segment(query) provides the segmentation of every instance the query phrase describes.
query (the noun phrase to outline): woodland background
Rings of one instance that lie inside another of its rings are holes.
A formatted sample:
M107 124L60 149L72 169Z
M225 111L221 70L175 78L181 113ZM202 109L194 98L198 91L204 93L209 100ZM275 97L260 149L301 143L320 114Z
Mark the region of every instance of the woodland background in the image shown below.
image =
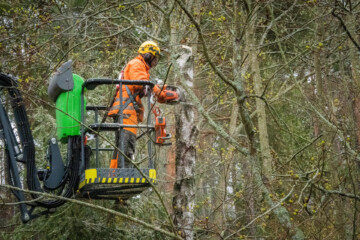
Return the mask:
M88 201L93 204L122 212L149 224L154 228L135 223L110 213L72 203L66 204L51 215L42 217L25 225L21 224L17 208L10 204L14 201L9 190L0 187L0 239L171 239L156 229L159 228L187 239L360 239L360 175L360 27L360 0L284 0L280 1L252 0L171 0L99 1L95 0L11 1L1 0L0 5L0 71L11 74L18 78L25 100L36 144L38 165L43 165L47 142L55 133L55 109L47 94L48 78L67 59L74 59L74 72L85 78L100 77L116 78L126 62L135 57L138 47L143 41L151 39L159 44L164 55L156 69L151 70L151 78L166 79L166 83L181 86L186 90L188 104L175 106L162 106L174 144L157 150L158 183L157 187L166 206L167 212L152 189L139 196L127 201L127 206L119 208L111 201ZM181 132L174 130L188 111L194 115L191 139L187 139L193 158L180 160L176 150ZM176 62L181 44L192 47L193 87L188 87ZM88 102L108 102L113 93L110 88L102 88L87 95ZM6 166L3 153L0 162L1 184L6 184ZM102 159L102 166L109 166L109 156ZM174 229L169 221L167 211L173 221Z

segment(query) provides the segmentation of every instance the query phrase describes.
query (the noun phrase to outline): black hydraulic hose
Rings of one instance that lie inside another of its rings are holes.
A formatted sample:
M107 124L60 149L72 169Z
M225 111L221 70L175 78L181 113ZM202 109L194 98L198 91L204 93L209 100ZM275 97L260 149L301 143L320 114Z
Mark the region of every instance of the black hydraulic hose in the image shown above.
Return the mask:
M23 154L23 161L26 165L27 177L27 185L30 190L41 192L43 191L38 180L35 159L35 149L34 142L22 97L20 92L17 88L17 83L12 78L0 72L0 87L7 88L8 91L11 98L11 105L13 109L14 115L19 137L21 143ZM67 179L65 179L63 186L60 187L58 195L68 198L72 196L78 187L79 178L80 150L81 143L80 136L73 136L68 138L67 169ZM54 208L60 206L66 202L63 200L44 200L35 202L40 206L47 208ZM39 197L37 194L30 195L35 199ZM66 183L67 184L65 192L63 191Z

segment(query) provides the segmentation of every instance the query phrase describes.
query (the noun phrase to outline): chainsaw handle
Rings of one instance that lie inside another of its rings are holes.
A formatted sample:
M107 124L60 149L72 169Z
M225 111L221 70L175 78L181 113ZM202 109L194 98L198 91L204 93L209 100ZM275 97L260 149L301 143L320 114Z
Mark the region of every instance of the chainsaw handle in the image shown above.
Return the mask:
M161 139L168 140L172 138L172 135L171 134L167 134L166 137L161 137Z

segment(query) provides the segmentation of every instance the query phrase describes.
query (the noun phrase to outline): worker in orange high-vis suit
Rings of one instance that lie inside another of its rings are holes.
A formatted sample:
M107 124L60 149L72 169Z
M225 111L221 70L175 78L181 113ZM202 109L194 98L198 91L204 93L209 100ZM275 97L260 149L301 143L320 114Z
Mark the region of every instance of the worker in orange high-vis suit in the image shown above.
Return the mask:
M124 69L123 80L149 80L150 78L149 70L157 65L160 55L160 49L156 43L152 41L145 41L140 47L138 51L139 55L130 61ZM123 104L130 100L130 104L123 110L123 124L128 125L137 125L138 123L143 121L144 116L144 108L140 99L144 96L145 87L141 85L123 85L121 90L122 94ZM120 140L123 139L124 153L128 158L133 159L135 151L136 138L137 128L124 128L123 135L121 139L119 131L116 135L116 143L118 148L120 149L121 144ZM109 116L114 117L114 121L118 123L120 106L120 91L118 90L116 94L114 102L108 114ZM166 94L159 86L155 85L153 91L157 97L157 102L166 102ZM115 151L110 164L110 168L121 168L121 161L119 161L119 153ZM125 168L133 167L131 163L125 159Z

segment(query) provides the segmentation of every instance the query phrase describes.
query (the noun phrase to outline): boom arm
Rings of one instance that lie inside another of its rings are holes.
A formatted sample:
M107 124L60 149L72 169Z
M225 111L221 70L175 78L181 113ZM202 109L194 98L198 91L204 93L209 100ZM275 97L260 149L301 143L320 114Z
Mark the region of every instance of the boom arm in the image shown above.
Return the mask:
M52 141L50 148L50 166L49 170L37 170L35 163L35 148L33 139L23 100L20 92L17 87L17 82L12 78L6 74L0 73L0 123L1 137L5 145L7 159L9 167L9 181L11 185L20 188L24 188L20 176L17 162L25 163L27 185L30 190L40 192L57 189L57 194L67 198L72 196L74 191L77 190L80 153L79 140L79 136L68 137L68 160L65 169L62 161L60 152L56 150L56 142ZM24 201L26 201L25 196L22 191L16 190L12 191L20 203L21 220L25 223L34 218L47 213L52 209L65 203L65 200L50 199L37 201L28 208ZM6 109L2 99L6 92L9 97L11 108ZM48 209L37 214L32 214L33 210L39 206ZM10 120L8 111L12 111L14 118ZM34 200L40 197L36 194L30 194ZM42 187L39 179L45 181ZM59 170L56 168L63 168Z

